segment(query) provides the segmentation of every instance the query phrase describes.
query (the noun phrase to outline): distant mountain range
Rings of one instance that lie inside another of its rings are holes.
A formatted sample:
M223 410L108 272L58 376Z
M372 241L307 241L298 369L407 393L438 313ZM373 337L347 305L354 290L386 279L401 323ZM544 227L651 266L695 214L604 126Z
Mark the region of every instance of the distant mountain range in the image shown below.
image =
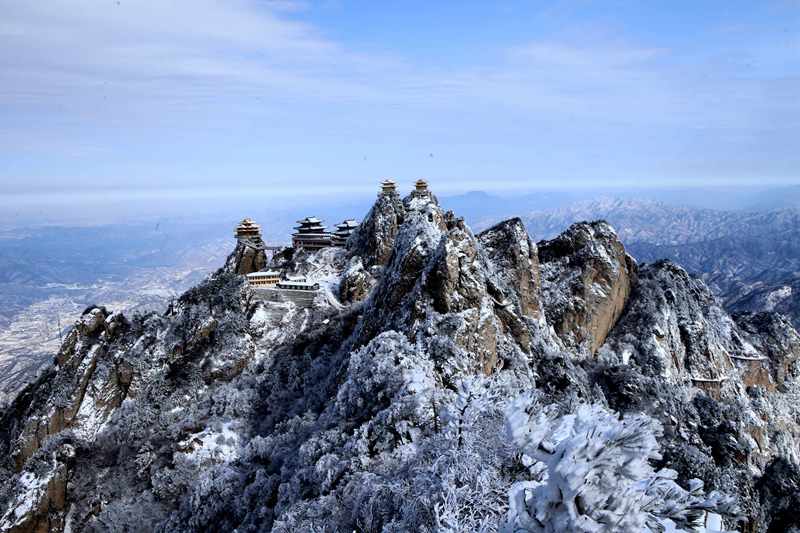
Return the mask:
M491 193L483 191L473 191L462 194L440 197L443 207L459 213L475 228L484 227L494 220L544 211L580 209L581 205L585 208L599 202L605 204L617 202L642 202L652 204L659 203L666 207L691 210L746 212L761 212L795 208L800 208L800 186L759 188L753 187L615 188L585 188L513 193ZM554 227L550 227L552 233L558 230Z

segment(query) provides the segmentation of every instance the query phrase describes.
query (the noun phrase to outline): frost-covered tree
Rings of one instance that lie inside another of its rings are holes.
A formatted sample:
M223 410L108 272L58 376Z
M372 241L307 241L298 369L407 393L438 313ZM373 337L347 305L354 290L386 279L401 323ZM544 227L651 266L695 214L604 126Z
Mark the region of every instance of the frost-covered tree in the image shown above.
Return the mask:
M731 500L715 492L705 495L700 480L691 480L688 491L675 483L676 473L666 468L655 472L649 461L660 459L658 442L663 430L658 422L644 415L630 415L623 418L599 405L579 405L574 413L558 416L553 406L545 407L528 395L514 402L507 413L507 433L519 450L531 478L514 484L510 492L510 509L502 531L506 533L537 532L628 532L701 531L706 513L736 514Z
M502 436L503 406L502 383L479 376L465 378L459 383L455 394L450 396L444 403L442 413L443 433L432 440L427 456L435 459L430 463L429 471L438 481L434 507L435 531L454 533L465 531L484 532L496 531L497 524L506 508L505 497L510 482L503 474L503 469L511 463L514 450Z

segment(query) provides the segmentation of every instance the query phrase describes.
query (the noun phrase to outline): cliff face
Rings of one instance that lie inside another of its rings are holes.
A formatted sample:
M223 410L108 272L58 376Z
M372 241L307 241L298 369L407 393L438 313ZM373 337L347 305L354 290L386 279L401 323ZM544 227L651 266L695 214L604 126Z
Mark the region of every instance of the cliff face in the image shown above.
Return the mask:
M788 480L800 476L795 401L800 338L787 320L772 314L727 316L703 284L669 262L637 267L606 222L576 224L554 240L533 244L519 219L508 220L476 236L455 214L442 211L431 194L414 194L403 201L393 195L382 195L346 247L293 257L284 264L298 272L322 276L323 294L310 309L259 301L247 288L240 273L260 265L239 245L224 268L177 300L166 313L127 318L99 307L89 308L64 343L53 366L25 390L0 417L0 531L425 531L496 530L520 467L501 430L503 409L522 393L533 393L563 409L580 402L601 403L622 413L646 412L664 426L661 465L675 469L682 483L693 477L737 497L751 531L798 526L791 514L791 489L768 478L771 472L783 472Z
M405 218L405 208L402 201L396 192L381 194L359 227L348 240L347 247L356 255L362 258L365 267L371 267L377 265L385 265L389 260L392 253L395 238Z
M777 311L788 316L796 327L800 327L800 300L796 297L800 289L800 209L789 209L744 211L680 207L652 201L607 198L585 202L578 202L567 208L531 213L524 221L528 230L546 238L554 237L575 221L603 219L612 224L630 253L640 261L655 261L666 257L690 272L700 276L729 312Z
M530 342L521 331L517 336L509 334L515 320L521 324L524 319L519 298L513 289L491 275L503 267L493 262L468 227L451 213L444 213L432 196L417 196L406 202L405 219L395 238L392 254L374 290L363 304L363 315L356 333L356 344L364 344L383 331L393 330L401 332L429 352L438 369L450 378L463 371L491 374L494 369L530 350ZM519 267L521 271L514 275L526 278L526 288L533 285L533 273L530 263ZM496 250L495 258L511 264L514 260L514 250ZM496 296L504 299L502 289L519 301L515 307L490 295L490 284ZM523 232L520 236L524 247L528 245L528 235Z
M261 248L262 243L260 239L255 240L241 239L237 241L235 249L226 262L225 269L236 274L244 275L264 269L267 263L267 257L263 248Z
M537 246L529 237L520 218L515 218L500 223L486 230L479 235L480 242L494 268L490 274L491 284L489 288L490 292L496 292L498 296L503 296L502 300L510 299L520 315L538 319L542 316L541 301L541 281Z
M547 319L568 346L594 354L601 345L623 311L636 276L636 263L626 252L611 226L604 222L574 224L564 233L552 240L539 243L539 257L542 267L542 281Z

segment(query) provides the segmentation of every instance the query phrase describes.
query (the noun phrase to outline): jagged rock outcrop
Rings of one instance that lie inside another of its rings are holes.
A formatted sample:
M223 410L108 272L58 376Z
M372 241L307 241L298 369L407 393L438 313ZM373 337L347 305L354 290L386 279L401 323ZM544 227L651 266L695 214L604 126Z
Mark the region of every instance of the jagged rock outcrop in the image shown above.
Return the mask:
M351 260L341 278L339 286L339 297L342 302L350 304L364 299L375 285L383 267L388 264L392 256L395 240L406 217L406 207L396 190L381 192L376 201L365 218L347 239L346 247Z
M366 271L360 257L353 257L350 261L346 270L343 274L339 286L339 297L342 302L347 303L352 303L363 300L367 296L374 285L375 278Z
M405 218L396 235L390 260L383 270L380 280L364 305L363 316L357 335L357 344L364 344L383 331L391 330L402 331L411 339L423 342L433 353L446 374L471 369L490 373L497 363L499 323L492 310L493 304L485 289L486 259L479 255L477 239L452 213L444 213L431 195L416 195L405 199Z
M405 218L405 207L397 192L381 193L377 200L365 218L349 238L347 242L347 248L355 255L361 257L365 268L384 265L388 263L391 256L396 235Z
M24 420L24 425L20 427L13 449L6 448L19 468L44 445L47 439L68 428L78 427L84 431L92 431L94 425L106 419L125 397L130 377L116 366L103 367L98 371L98 360L108 357L106 345L130 326L122 315L109 313L103 308L93 308L86 311L66 339L56 359L59 371L46 373L39 381L44 390L53 393L47 409L37 411L28 390L24 391L12 405L10 411L24 415L16 420Z
M666 260L642 267L639 271L638 282L627 308L606 345L622 356L624 362L633 359L645 372L678 380L697 379L698 383L705 381L720 383L728 378L733 369L731 355L747 356L747 346L736 333L733 322L720 308L711 294L701 281L693 278L680 267Z
M530 239L521 218L514 218L502 222L480 233L478 237L492 264L493 270L490 276L492 283L490 291L494 289L502 302L510 301L521 315L536 319L541 316L541 285L537 245Z
M742 333L761 356L769 359L769 383L760 382L759 384L769 388L782 385L790 374L792 366L800 357L800 336L786 316L769 312L761 312L757 313L741 313L732 316L734 320Z
M661 261L641 267L637 285L625 311L603 348L617 353L625 363L632 359L645 373L659 375L672 380L690 382L713 395L718 395L725 391L733 395L740 376L744 386L758 385L771 390L784 379L789 365L798 358L796 333L788 322L775 315L741 316L738 324L728 316L702 281L692 277L682 268L668 261Z
M228 258L224 267L226 271L242 275L263 270L266 266L268 262L266 253L263 247L263 242L259 239L254 240L244 239L238 239L235 250Z
M67 505L67 485L71 467L76 453L74 447L68 443L62 443L43 460L42 470L46 472L39 476L26 472L18 479L19 489L6 514L0 517L0 530L12 533L45 533L64 530L65 524L65 512Z
M526 225L532 233L551 239L574 221L602 219L608 221L618 233L628 252L641 262L652 262L666 258L680 265L689 272L701 277L729 312L777 311L786 315L800 328L800 248L800 211L796 208L765 211L759 210L749 211L678 206L646 200L603 198L575 203L565 208L535 212L525 218Z
M69 333L55 363L0 416L0 531L311 531L396 531L479 530L476 516L495 532L521 468L503 433L503 410L522 395L533 394L564 414L581 401L604 404L623 414L646 412L664 426L661 466L675 469L683 486L698 476L709 486L737 496L752 531L798 526L790 512L792 484L766 480L771 471L794 476L800 438L796 417L798 335L783 318L757 315L729 318L703 285L676 266L665 262L638 268L605 222L578 224L553 241L534 245L516 218L476 235L453 213L443 212L432 193L420 189L401 201L395 194L382 195L346 248L304 252L280 259L290 270L319 276L324 295L311 308L261 301L247 288L240 271L244 253L239 245L221 270L177 299L165 313L126 317L92 306ZM719 392L690 379L728 377Z
M786 318L774 314L728 316L703 282L668 260L640 266L637 283L624 313L598 353L600 361L613 366L601 370L595 377L615 408L647 411L661 419L667 429L664 443L671 466L688 476L706 471L704 478L720 484L734 478L748 517L746 530L763 531L772 517L758 503L758 478L776 457L796 456L800 426L786 403L796 392L779 393L779 387L796 387L798 334ZM755 478L747 472L759 472Z
M540 242L538 251L541 271L544 306L547 319L567 345L593 355L601 345L623 311L636 277L636 263L626 252L612 227L603 221L573 224L566 232L551 240Z
M415 192L405 199L405 218L395 238L391 259L382 271L380 279L365 302L356 338L359 345L365 343L382 331L397 330L423 344L446 375L470 369L490 374L497 368L523 360L534 352L545 353L544 345L554 343L540 311L536 248L517 219L501 224L477 237L451 212L444 213L429 192Z

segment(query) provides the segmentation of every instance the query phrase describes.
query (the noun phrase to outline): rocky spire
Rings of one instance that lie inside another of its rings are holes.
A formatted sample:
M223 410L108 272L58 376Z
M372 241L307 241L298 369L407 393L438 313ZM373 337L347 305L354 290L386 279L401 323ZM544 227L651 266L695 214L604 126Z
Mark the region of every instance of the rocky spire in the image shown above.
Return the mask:
M237 241L235 249L228 258L224 267L226 271L243 275L261 270L267 265L267 257L262 238L260 226L249 218L244 218L236 228L234 232Z
M405 208L400 198L393 181L387 179L383 183L377 199L365 218L348 241L348 245L351 255L360 257L364 267L383 266L389 261L397 232L405 217Z
M392 330L400 331L436 354L434 358L441 363L441 372L449 376L458 371L490 374L510 360L519 360L530 351L537 326L530 327L528 321L536 321L540 314L536 250L518 220L499 225L479 239L471 232L462 219L442 210L432 195L415 191L405 199L405 218L396 233L392 254L371 294L364 303L363 317L356 335L356 345L365 344L383 331Z
M603 221L589 223L585 222L572 225L569 229L554 239L540 243L538 252L542 275L542 285L547 319L561 338L570 346L594 354L601 345L623 311L636 277L636 263L626 252L612 227Z
M479 234L479 240L495 268L492 277L495 281L490 287L498 291L499 300L513 302L514 307L520 315L538 319L542 314L540 298L541 285L537 245L530 240L521 218L513 218L497 224Z

